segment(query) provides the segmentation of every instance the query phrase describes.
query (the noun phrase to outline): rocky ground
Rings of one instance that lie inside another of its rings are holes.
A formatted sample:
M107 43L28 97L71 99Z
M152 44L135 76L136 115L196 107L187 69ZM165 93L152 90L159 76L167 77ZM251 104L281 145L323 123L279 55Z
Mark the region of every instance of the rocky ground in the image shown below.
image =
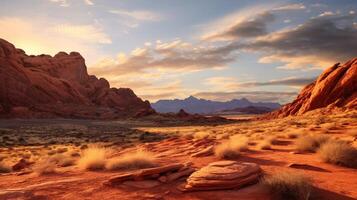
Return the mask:
M149 122L127 121L53 120L1 120L0 152L2 162L14 167L16 163L19 168L10 172L0 174L0 199L213 199L274 199L268 191L257 181L249 182L248 187L244 184L237 187L223 190L185 191L185 187L189 188L195 184L202 184L196 188L212 186L206 180L208 171L218 172L215 168L198 173L187 178L191 173L217 161L223 161L229 159L220 158L213 152L216 147L233 136L245 136L248 140L248 147L240 152L238 156L231 158L223 164L232 166L219 171L220 175L214 174L215 178L219 178L219 188L223 184L221 179L227 173L239 178L244 169L230 161L254 163L259 167L250 172L259 173L260 178L266 175L287 171L311 177L314 188L311 195L312 199L357 199L357 169L349 168L322 162L318 153L311 153L297 151L297 140L307 134L322 135L349 142L353 146L357 146L357 135L355 131L357 126L357 111L351 111L338 114L328 115L321 115L318 111L303 116L269 120L247 120L245 115L244 119L233 123L218 125L158 126ZM85 150L93 145L104 147L111 152L109 157L119 157L126 153L140 150L150 152L155 158L155 162L159 167L145 176L136 174L144 172L133 170L109 170L105 169L94 171L81 169L77 162ZM49 159L55 156L72 154L73 160L66 165L57 164L51 173L38 173L38 166L44 158ZM123 176L131 178L122 181L114 181ZM261 146L268 140L270 141L266 149ZM173 164L178 166L168 169ZM238 173L233 170L242 170ZM21 158L23 163L19 165Z

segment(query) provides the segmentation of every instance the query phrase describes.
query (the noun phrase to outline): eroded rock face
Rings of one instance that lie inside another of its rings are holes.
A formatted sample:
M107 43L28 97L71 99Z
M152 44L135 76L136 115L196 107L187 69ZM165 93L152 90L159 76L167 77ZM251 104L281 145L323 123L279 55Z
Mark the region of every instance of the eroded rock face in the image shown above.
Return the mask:
M357 109L357 58L355 58L342 65L338 63L331 67L327 69L318 77L316 81L310 84L303 88L297 98L293 102L286 105L277 111L268 114L266 118L285 117L291 115L301 115L307 112L315 109L328 107L330 109L336 108Z
M195 172L187 179L187 183L183 190L188 191L193 191L216 190L227 189L240 188L250 184L257 183L258 179L261 174L261 170L258 164L252 163L239 163L235 161L219 161L217 162L213 162L206 166Z
M133 116L138 112L145 113L145 110L152 112L149 102L143 101L135 95L131 89L127 88L110 88L108 81L103 78L99 79L92 75L88 75L84 59L78 52L72 52L69 54L61 52L52 57L48 55L30 56L26 55L24 51L17 49L10 43L0 38L0 117L7 117L37 118L48 117L92 118L100 118L104 119Z

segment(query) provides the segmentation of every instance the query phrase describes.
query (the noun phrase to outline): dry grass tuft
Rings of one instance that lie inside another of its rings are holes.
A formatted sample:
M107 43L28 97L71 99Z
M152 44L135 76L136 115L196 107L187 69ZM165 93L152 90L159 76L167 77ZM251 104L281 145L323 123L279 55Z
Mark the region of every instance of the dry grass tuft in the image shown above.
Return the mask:
M3 161L0 161L0 174L3 173L10 173L12 170L11 166L7 163Z
M235 135L231 137L230 136L229 140L224 142L220 144L215 147L215 155L220 158L227 159L231 159L235 158L239 155L241 151L246 151L248 148L248 144L249 140L247 137L240 135Z
M301 137L296 141L296 146L297 150L301 151L316 152L316 151L318 148L329 140L329 136L323 135L309 135Z
M271 144L271 142L267 140L264 140L258 144L258 149L265 150L271 150L272 149Z
M49 160L42 160L35 165L34 169L33 169L36 174L41 175L46 175L53 174L57 173L56 166L57 165Z
M296 133L288 133L287 136L289 139L294 139L298 138L298 134Z
M155 157L151 153L144 151L136 151L138 152L128 153L123 155L119 157L113 158L108 161L106 165L106 169L111 170L115 170L136 169L140 169L154 167L159 165L156 162Z
M78 163L78 167L83 170L92 170L90 171L96 170L100 170L105 168L106 162L107 153L106 149L102 148L94 147L92 147L85 150L84 151L82 156L79 160Z
M263 178L261 183L270 191L275 198L273 199L277 199L286 200L286 199L293 200L305 200L309 199L312 187L311 184L311 180L303 175L295 172L280 172Z
M348 167L357 168L357 149L356 149L346 142L340 141L330 141L321 146L321 147L318 151L320 158L325 162L344 166Z
M194 136L193 134L194 139L206 139L210 137L210 133L207 131L200 131L195 133L194 132Z

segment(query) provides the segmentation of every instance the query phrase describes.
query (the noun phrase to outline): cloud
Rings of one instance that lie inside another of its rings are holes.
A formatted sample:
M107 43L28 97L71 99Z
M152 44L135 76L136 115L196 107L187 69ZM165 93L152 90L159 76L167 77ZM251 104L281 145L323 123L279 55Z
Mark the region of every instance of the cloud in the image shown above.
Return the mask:
M234 60L234 56L229 52L224 49L220 49L219 47L196 46L178 39L170 42L161 42L151 46L145 45L141 48L134 49L130 54L120 54L115 58L107 58L100 61L91 67L93 73L99 76L105 76L113 74L121 75L134 74L141 74L144 72L148 73L156 71L157 72L167 72L172 73L183 72L187 73L201 70L214 69L221 69L228 63L232 62Z
M268 4L262 4L250 7L246 7L207 24L200 26L202 31L200 39L204 41L229 41L241 38L251 37L263 35L267 33L266 26L270 22L274 21L274 16L270 13L271 9L279 5L276 3L272 3Z
M297 87L302 87L307 85L311 83L316 80L316 77L308 78L301 78L293 77L289 77L287 78L279 79L262 82L257 81L241 83L239 85L242 87L248 87L267 86L272 86L281 85Z
M60 6L65 7L69 7L70 5L69 1L67 0L48 0L51 2L58 3ZM93 0L83 0L83 1L86 5L90 5L90 6L94 5Z
M84 25L70 24L58 25L58 22L48 22L47 20L37 19L28 19L12 17L2 17L0 20L0 37L5 39L14 44L16 47L24 49L29 54L48 54L53 55L60 51L65 51L69 52L74 51L78 51L85 57L87 62L93 62L97 57L102 55L100 45L107 44L111 42L110 38L101 28L98 24L88 24Z
M264 86L287 86L299 88L307 85L308 84L313 82L316 78L316 77L309 78L295 77L290 77L272 80L266 81L250 81L242 82L237 79L239 78L233 77L210 77L205 80L204 84L209 85L211 90L222 91L222 90L227 91L235 91L239 89L243 89L259 87Z
M244 37L255 37L263 35L265 35L268 33L267 28L267 24L274 21L275 19L274 15L268 12L265 12L261 13L256 15L256 16L242 20L237 23L236 23L227 29L221 32L218 32L204 37L205 40L209 40L213 41L220 40L233 40Z
M281 69L300 69L323 68L333 64L337 61L344 61L353 58L357 54L353 50L357 45L357 29L353 27L353 23L356 16L355 14L348 14L344 15L338 14L324 14L310 19L304 23L294 28L280 31L273 32L266 36L257 38L257 39L247 43L238 45L241 48L246 50L262 52L265 56L259 60L263 63L282 62L287 64L280 66Z
M295 4L291 4L280 6L276 8L273 9L273 11L285 11L298 10L302 10L306 9L305 5L301 3L297 3Z
M132 11L120 9L114 9L116 10L111 10L109 11L110 13L119 15L123 17L124 17L138 21L158 21L162 20L162 16L156 13L150 11L142 10L138 10Z
M85 4L90 5L90 6L94 5L93 0L84 0Z
M56 32L66 37L70 37L74 39L86 41L86 42L90 43L111 44L112 42L110 38L100 27L93 25L79 25L65 24L61 24L52 28L54 32Z
M57 3L61 6L64 7L68 7L70 5L67 0L49 0L52 2Z
M200 92L193 95L193 96L206 99L220 101L227 101L233 99L247 98L248 99L255 102L278 102L284 104L288 102L290 102L297 96L297 92L281 92L259 91L250 91L242 92L236 91L234 92Z

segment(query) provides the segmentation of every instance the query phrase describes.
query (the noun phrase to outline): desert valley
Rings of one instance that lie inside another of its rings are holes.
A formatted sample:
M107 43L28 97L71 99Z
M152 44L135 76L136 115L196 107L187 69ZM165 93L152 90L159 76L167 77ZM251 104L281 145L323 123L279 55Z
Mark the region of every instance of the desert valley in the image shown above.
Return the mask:
M276 18L280 12L304 10L309 6L302 3L278 5L260 12L250 20L243 18L221 37L247 37L248 32L254 35L261 31L256 43L266 39L272 43L282 37L284 41L263 48L264 52L281 44L294 43L288 36L289 31L302 43L308 39L310 44L322 36L305 39L300 35L306 33L311 36L315 30L337 29L327 34L326 46L313 47L308 45L280 55L285 62L292 62L288 56L300 50L312 52L317 49L316 57L299 53L304 62L295 57L300 65L306 65L309 58L325 60L336 63L319 68L318 75L312 78L290 78L278 80L231 83L232 77L223 80L223 91L216 92L222 95L214 99L210 86L196 93L192 92L194 87L187 89L190 93L179 90L182 94L173 92L175 96L164 96L176 87L140 87L136 83L140 96L134 88L118 87L112 75L119 72L126 75L122 81L134 74L136 78L160 77L142 69L140 65L149 65L168 77L176 77L170 72L165 72L164 68L176 68L169 63L183 63L175 73L189 72L186 66L195 66L191 73L206 73L198 63L202 61L209 65L215 65L216 56L238 44L233 42L205 50L199 48L191 51L192 44L170 43L163 47L158 41L155 51L148 43L145 50L134 50L125 60L103 68L87 67L88 59L79 52L31 55L24 49L11 40L11 34L0 40L0 200L21 199L30 200L71 199L169 200L173 199L192 200L326 200L357 200L357 61L356 40L357 26L340 28L334 20L356 19L354 11L345 16L335 13L321 15L292 30L282 30L267 35L261 30L274 14ZM334 45L342 38L351 39L348 53ZM270 91L249 91L243 89L267 87L292 90L278 93L274 88ZM60 7L70 8L72 1L51 1L49 5L60 3ZM141 17L118 9L115 14L130 16L137 20ZM158 98L153 99L144 92L153 92L159 88ZM82 1L93 9L100 1ZM325 48L336 47L336 56L324 51ZM243 46L253 45L248 49L269 43L258 44L238 43ZM211 77L207 82L214 80L222 85L220 77ZM137 11L146 19L150 17L147 13ZM240 89L244 92L229 91L231 87ZM231 59L220 54L222 62ZM129 68L135 68L133 72L123 72ZM312 69L306 69L303 73L310 74ZM0 26L5 24L0 16ZM149 58L154 50L157 55ZM222 100L223 94L230 97ZM281 101L287 94L288 100ZM110 73L101 73L108 69ZM266 76L270 76L267 68ZM87 37L81 34L79 38Z

